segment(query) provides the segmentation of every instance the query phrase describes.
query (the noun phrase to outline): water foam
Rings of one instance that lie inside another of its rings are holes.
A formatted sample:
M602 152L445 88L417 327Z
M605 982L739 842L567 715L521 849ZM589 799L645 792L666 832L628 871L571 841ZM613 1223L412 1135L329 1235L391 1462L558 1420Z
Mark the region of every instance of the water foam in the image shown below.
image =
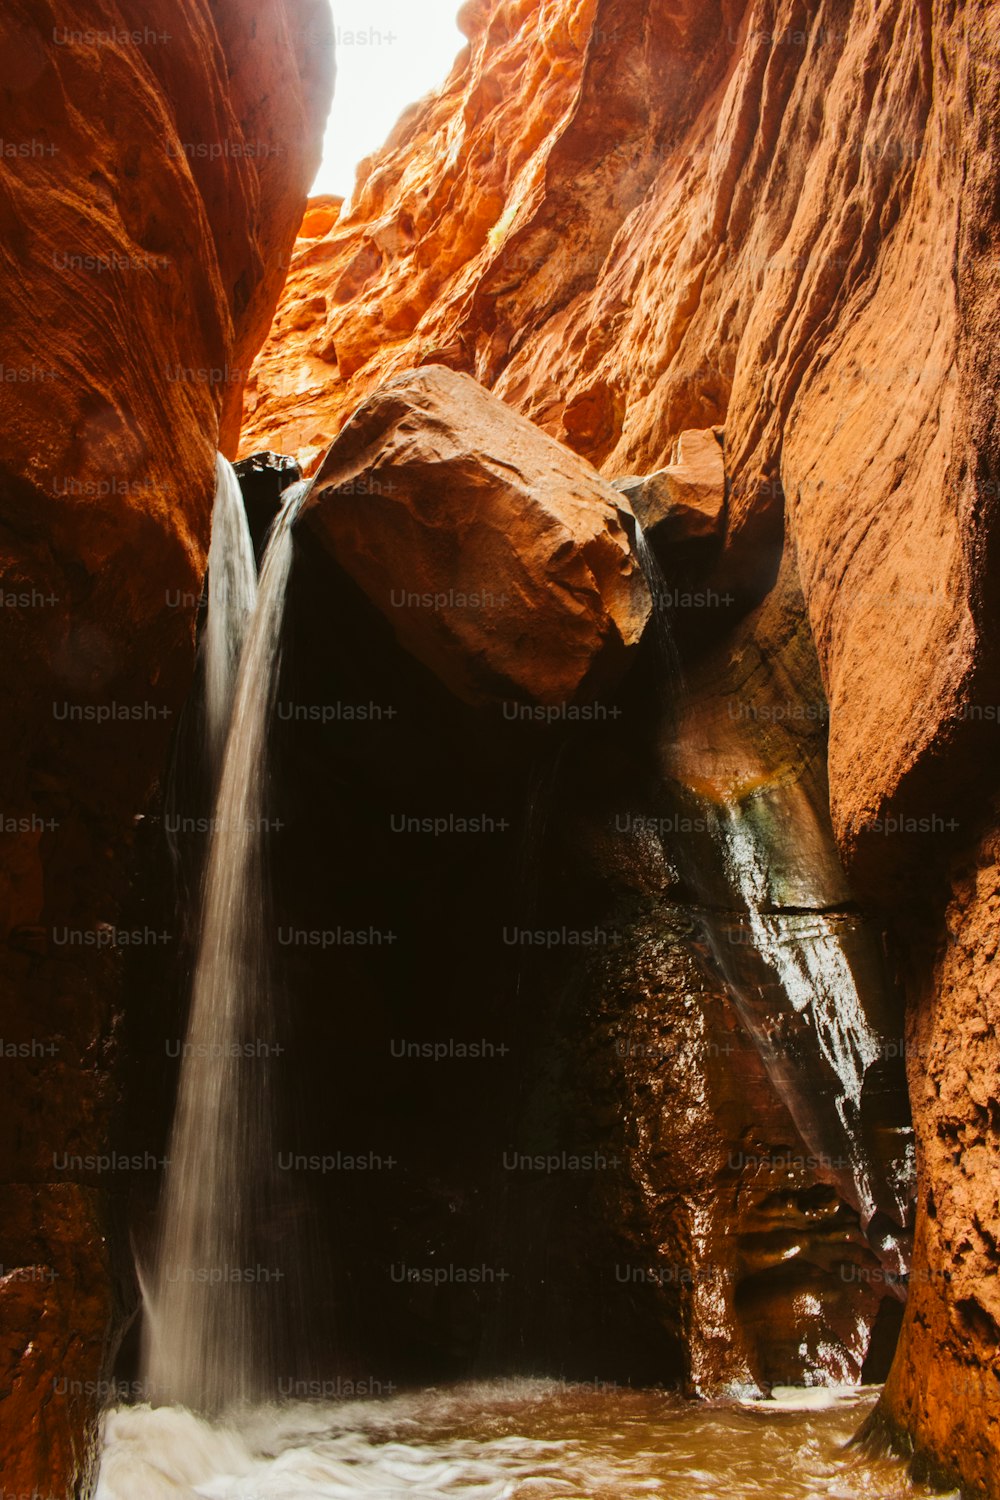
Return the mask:
M848 1388L820 1393L782 1389L777 1400L729 1405L685 1403L663 1393L622 1390L608 1392L551 1381L521 1380L408 1393L380 1401L259 1408L214 1427L182 1410L138 1408L109 1413L96 1500L475 1500L637 1500L650 1495L672 1500L905 1500L930 1493L908 1481L902 1463L847 1446L878 1392Z
M232 712L241 653L257 596L257 573L253 546L238 478L231 464L219 453L216 466L216 487L208 565L208 610L202 642L205 670L206 737L210 761L218 774L221 763Z

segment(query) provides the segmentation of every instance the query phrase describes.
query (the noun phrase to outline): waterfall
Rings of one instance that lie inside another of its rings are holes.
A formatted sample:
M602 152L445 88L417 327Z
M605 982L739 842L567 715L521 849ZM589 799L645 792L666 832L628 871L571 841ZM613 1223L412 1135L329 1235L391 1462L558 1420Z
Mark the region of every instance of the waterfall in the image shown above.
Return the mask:
M294 1303L294 1279L288 1266L250 1266L255 1248L281 1246L283 1201L274 1141L274 1102L269 1078L278 1050L269 928L270 908L265 855L268 797L268 741L279 670L284 605L293 552L292 525L309 485L291 486L265 553L257 602L243 645L222 765L202 896L200 936L163 1201L155 1272L146 1297L146 1383L153 1398L208 1412L273 1393L282 1306ZM245 540L227 499L219 535L223 561L215 582L226 592L223 616L207 650L214 675L207 693L221 717L235 636L234 601L246 594L228 593L231 579L245 580ZM235 534L234 558L224 551L226 537Z
M671 617L671 591L661 566L639 520L633 517L634 527L633 549L651 596L653 625L657 662L660 671L659 684L665 707L670 715L674 712L683 682L680 658L675 641Z
M726 856L729 877L746 906L750 928L758 952L775 973L794 1011L811 1022L819 1052L840 1085L835 1107L842 1125L863 1224L868 1225L876 1211L876 1193L871 1166L862 1138L861 1111L865 1074L881 1053L882 1041L868 1020L851 967L833 923L821 912L808 913L809 932L793 931L782 914L768 912L770 885L766 861L749 820L735 807L727 806L716 819L719 839ZM780 1089L788 1103L788 1088Z
M208 612L202 643L204 666L206 737L210 765L218 775L232 711L240 655L257 596L257 569L240 486L232 465L219 453L216 465L216 487L208 565Z

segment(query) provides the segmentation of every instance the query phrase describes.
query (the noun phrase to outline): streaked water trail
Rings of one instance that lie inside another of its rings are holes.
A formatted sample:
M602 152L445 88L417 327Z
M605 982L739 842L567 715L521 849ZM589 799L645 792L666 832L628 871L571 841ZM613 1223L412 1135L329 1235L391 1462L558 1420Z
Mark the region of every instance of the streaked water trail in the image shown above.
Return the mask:
M208 564L208 608L203 640L206 735L209 760L217 776L220 768L233 707L240 658L257 596L257 569L239 481L231 464L219 453L216 465L216 489Z
M671 715L676 711L678 698L683 686L683 679L680 656L675 640L672 620L670 587L659 561L640 522L634 518L634 551L649 590L652 602L652 626L656 648L658 673L657 678L659 690L665 707Z
M200 937L163 1200L156 1263L146 1289L145 1380L152 1397L211 1412L272 1393L278 1348L296 1334L287 1317L295 1296L294 1246L283 1251L287 1263L246 1275L263 1240L282 1220L282 1193L288 1189L277 1168L270 1060L278 1052L277 1021L271 954L265 829L269 821L269 736L281 657L282 621L293 550L292 524L309 487L292 486L267 548L257 602L243 647L222 767L203 890ZM221 695L225 675L220 658L217 680Z
M809 914L809 931L803 933L801 920L793 929L780 912L770 912L770 883L766 855L755 835L753 824L737 806L725 806L716 816L719 840L725 852L728 873L746 907L750 929L760 956L774 970L794 1011L810 1018L820 1055L839 1081L840 1091L835 1104L846 1141L863 1224L868 1225L877 1210L877 1191L862 1134L862 1098L866 1073L880 1055L883 1042L868 1020L857 985L838 933L829 918L819 911Z

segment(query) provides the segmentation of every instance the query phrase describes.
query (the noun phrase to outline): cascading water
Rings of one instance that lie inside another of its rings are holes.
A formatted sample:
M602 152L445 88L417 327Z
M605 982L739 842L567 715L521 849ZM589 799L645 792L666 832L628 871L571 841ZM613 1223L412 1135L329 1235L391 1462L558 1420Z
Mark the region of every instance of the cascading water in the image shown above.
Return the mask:
M242 1050L275 1045L279 1011L268 939L269 908L264 827L269 812L268 755L295 518L309 486L291 489L266 554L257 604L243 647L234 696L221 672L214 678L218 718L233 695L203 895L201 935L155 1274L147 1293L147 1385L158 1404L108 1412L97 1500L204 1495L223 1500L425 1496L427 1500L580 1494L603 1500L625 1493L667 1493L688 1500L760 1494L796 1500L827 1496L897 1500L921 1494L898 1463L846 1444L873 1397L852 1391L787 1393L778 1401L691 1404L665 1393L523 1380L401 1394L363 1402L275 1402L283 1393L276 1360L299 1336L285 1308L260 1300L258 1287L225 1274L244 1265L263 1225L282 1238L286 1278L293 1283L287 1246L300 1253L301 1226L288 1216L276 1170L274 1101L266 1069L249 1067ZM810 1014L818 1050L843 1085L841 1129L859 1148L859 1178L867 1182L857 1117L874 1040L847 957L827 915L810 909L811 943L791 944L772 907L768 851L744 806L720 810L713 830L755 947L787 996L786 1013ZM642 537L657 619L659 670L675 697L680 680L662 574ZM204 648L232 662L236 618Z
M231 1425L212 1427L186 1412L125 1409L109 1415L97 1500L377 1500L614 1500L644 1496L690 1500L873 1500L930 1500L931 1489L908 1480L904 1460L879 1454L849 1441L874 1401L874 1392L776 1390L771 1401L722 1405L679 1401L667 1394L523 1380L418 1392L367 1402L301 1404L244 1413Z
M154 1400L210 1411L270 1394L278 1348L289 1331L278 1322L295 1297L293 1267L273 1267L284 1296L271 1296L270 1267L248 1267L248 1252L281 1222L282 1185L277 1168L269 1062L279 1051L268 923L269 903L265 864L269 731L280 663L281 631L293 546L291 527L309 487L305 482L289 489L265 556L257 602L243 646L219 784L203 889L201 929L164 1196L158 1250L152 1282L146 1290L146 1384ZM239 526L227 492L220 531L221 576L226 606L209 645L209 697L219 730L227 696L236 632L235 600L245 600L247 531ZM235 560L224 550L232 541Z
M674 710L682 683L681 663L674 636L671 614L669 585L659 561L638 519L633 517L634 531L633 549L649 590L652 602L652 620L659 670L659 684L665 706L670 712Z
M288 1309L260 1300L258 1287L226 1272L243 1267L262 1224L291 1241L275 1153L274 1106L267 1070L248 1066L245 1055L276 1046L278 1009L268 933L269 903L264 831L268 810L268 743L281 659L282 624L292 556L292 526L309 486L292 487L267 550L257 602L242 651L234 695L221 670L213 678L217 717L233 697L204 886L201 933L155 1272L147 1293L147 1386L156 1401L228 1417L212 1428L185 1412L141 1410L112 1415L99 1492L104 1500L129 1500L140 1483L144 1493L237 1495L466 1494L505 1496L523 1484L541 1495L574 1487L593 1495L619 1493L622 1476L644 1490L670 1485L675 1494L741 1493L739 1476L687 1461L702 1439L717 1454L719 1434L677 1411L660 1395L637 1393L635 1414L619 1409L619 1397L598 1398L615 1433L636 1425L638 1450L622 1446L610 1462L576 1435L576 1414L590 1399L575 1388L538 1392L524 1385L487 1391L484 1413L459 1392L460 1435L452 1443L447 1430L413 1443L414 1413L431 1418L441 1410L442 1394L357 1407L274 1408L278 1349L299 1335L288 1326ZM795 1014L809 1012L820 1052L844 1087L839 1105L843 1131L856 1148L858 1191L870 1216L875 1201L858 1121L865 1074L878 1047L839 937L823 912L809 913L814 941L796 946L771 911L766 852L740 807L719 812L715 832L760 956L777 976ZM680 680L661 573L643 537L641 543L672 687ZM517 1409L516 1428L540 1422L540 1441L495 1439L495 1403L508 1398ZM239 619L231 617L204 649L231 663ZM680 1470L663 1469L658 1456L680 1436ZM851 1493L831 1459L830 1493ZM802 1479L810 1494L818 1493L808 1463ZM786 1488L789 1496L805 1494L797 1479ZM565 1425L558 1411L563 1398L570 1404ZM756 1459L747 1471L756 1493ZM224 594L223 610L241 595Z
M208 564L208 611L202 640L207 748L210 762L217 776L221 764L231 717L241 652L257 596L257 569L239 481L231 464L219 453L216 466L217 481Z

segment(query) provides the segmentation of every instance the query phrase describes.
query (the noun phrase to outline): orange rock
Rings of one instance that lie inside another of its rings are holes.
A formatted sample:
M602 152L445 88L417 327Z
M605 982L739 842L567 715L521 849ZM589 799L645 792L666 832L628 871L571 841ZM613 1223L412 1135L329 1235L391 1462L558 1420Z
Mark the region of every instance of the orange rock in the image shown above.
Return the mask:
M724 527L725 477L721 443L714 430L689 430L680 434L677 445L676 462L645 477L615 481L615 488L625 495L646 533L658 532L667 541L702 539L721 536Z
M957 861L951 872L951 893L944 921L937 930L914 912L905 930L911 953L925 960L908 1023L906 1041L917 1138L921 1202L916 1263L903 1330L903 1344L884 1391L874 1423L931 1456L945 1478L961 1476L970 1494L1000 1494L1000 1451L983 1416L995 1412L997 1355L1000 1348L1000 1284L997 1276L1000 1235L996 1135L1000 1119L996 1058L1000 1011L1000 984L996 961L1000 907L1000 840L994 807L990 826L971 853Z
M342 198L336 195L325 195L311 200L299 228L298 237L304 239L324 237L338 220L343 202Z
M1000 19L983 1L933 22L940 44L924 66L925 13L908 7L892 47L882 19L853 4L836 30L805 21L783 0L765 28L745 5L578 3L510 7L497 1L472 7L463 18L471 41L441 91L407 113L385 147L363 166L350 210L321 244L300 241L274 327L257 363L242 445L297 453L309 468L364 395L390 375L434 357L471 374L614 477L653 472L669 464L680 433L725 422L730 486L727 575L754 603L773 581L785 523L795 540L831 703L831 794L837 834L851 852L957 713L957 687L975 660L977 590L964 572L955 509L976 530L980 503L962 453L971 398L958 396L958 349L984 350L993 286L980 236L959 218L966 106L948 57L993 56ZM323 332L295 335L295 309L334 287ZM963 275L978 297L960 301L951 273L961 236ZM975 110L988 119L992 96L977 70ZM857 81L880 78L871 100Z
M5 1392L2 1478L8 1494L66 1494L74 1476L93 1473L94 1452L81 1445L81 1433L91 1432L99 1393L110 1395L103 1345L113 1321L112 1270L101 1224L102 1207L96 1190L66 1182L57 1184L6 1185L4 1191L4 1217L0 1243L0 1369L17 1371L17 1378Z
M388 619L401 643L466 701L482 703L517 698L544 704L567 703L611 685L651 615L648 589L630 550L620 497L593 469L467 377L435 365L389 380L365 401L342 431L323 462L302 518Z

